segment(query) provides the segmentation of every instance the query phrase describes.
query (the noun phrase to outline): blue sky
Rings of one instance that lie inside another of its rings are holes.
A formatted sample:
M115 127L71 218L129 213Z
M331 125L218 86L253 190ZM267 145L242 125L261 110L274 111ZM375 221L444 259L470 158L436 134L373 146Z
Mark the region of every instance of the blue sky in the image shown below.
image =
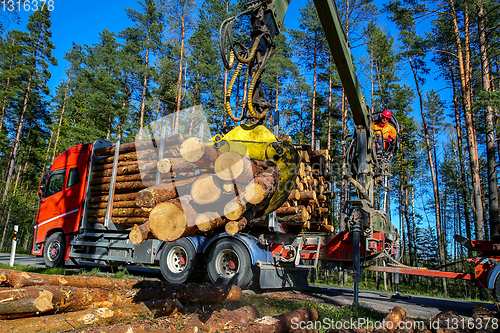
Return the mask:
M108 0L104 1L90 0L83 2L79 2L68 0L54 0L54 9L51 16L52 22L53 42L56 47L52 55L58 59L59 65L50 67L52 75L49 84L52 94L57 85L66 80L65 69L67 63L63 58L65 53L71 48L73 43L90 45L99 41L99 34L105 29L117 33L132 24L125 12L125 8L140 8L136 0ZM299 8L305 6L306 0L292 0L285 19L285 25L289 28L298 28ZM432 88L437 91L445 87L442 81L435 81L433 77L440 76L436 68L431 62L432 55L428 55L427 60L432 73L423 89L424 91L428 91ZM378 23L393 35L397 39L397 31L391 23L381 18ZM20 12L21 22L19 26L11 25L7 29L24 29L28 19L29 12ZM364 86L364 94L369 97L369 84L362 74L362 66L358 65L358 76ZM407 69L400 72L402 82L407 82L410 86L414 86L411 72ZM353 54L358 62L364 54L363 48L359 47L353 50ZM420 120L419 109L416 98L412 106L415 111L415 119ZM445 100L450 101L450 89L440 92ZM380 8L388 1L375 0L375 4ZM431 25L427 22L419 28L421 32ZM398 219L394 218L394 223L398 225ZM407 63L401 65L408 69Z

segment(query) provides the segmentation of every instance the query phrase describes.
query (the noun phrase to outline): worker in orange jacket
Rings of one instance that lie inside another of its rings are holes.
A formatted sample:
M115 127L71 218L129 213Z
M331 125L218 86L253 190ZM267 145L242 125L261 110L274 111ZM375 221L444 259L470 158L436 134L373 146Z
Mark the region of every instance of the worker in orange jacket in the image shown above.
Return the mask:
M377 143L377 154L380 155L382 154L382 145L384 150L388 148L389 144L396 141L397 135L397 131L389 122L392 116L392 112L389 110L385 110L382 114L380 122L376 124L373 122L373 131L376 138L378 138Z

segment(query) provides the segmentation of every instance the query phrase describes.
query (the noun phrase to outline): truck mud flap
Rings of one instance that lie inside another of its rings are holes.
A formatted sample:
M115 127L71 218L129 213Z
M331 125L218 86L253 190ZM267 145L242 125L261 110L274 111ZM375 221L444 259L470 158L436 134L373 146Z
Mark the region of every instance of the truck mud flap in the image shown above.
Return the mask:
M287 267L257 261L256 265L259 270L259 282L260 288L265 289L288 288L304 288L308 286L307 276L308 278L309 269L305 268Z

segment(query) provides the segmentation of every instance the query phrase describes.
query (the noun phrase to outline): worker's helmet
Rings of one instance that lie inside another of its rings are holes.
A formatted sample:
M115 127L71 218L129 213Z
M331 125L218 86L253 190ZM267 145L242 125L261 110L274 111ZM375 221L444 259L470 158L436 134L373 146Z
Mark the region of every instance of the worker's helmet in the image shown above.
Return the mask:
M386 110L382 112L382 116L388 118L388 119L392 118L392 112L390 110Z

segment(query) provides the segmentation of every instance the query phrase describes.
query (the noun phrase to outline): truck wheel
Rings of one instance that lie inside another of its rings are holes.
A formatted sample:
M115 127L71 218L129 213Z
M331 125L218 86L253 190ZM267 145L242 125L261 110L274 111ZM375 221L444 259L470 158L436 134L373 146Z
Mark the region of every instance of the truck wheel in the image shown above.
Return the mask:
M64 234L61 232L56 232L51 235L46 239L43 254L45 265L50 268L62 266L64 264L64 260L66 247L66 242Z
M498 302L500 302L500 273L496 278L495 280L493 292L494 299Z
M166 281L172 283L184 283L189 279L195 269L196 263L196 252L194 247L190 241L186 239L180 239L172 243L165 245L160 256L160 264L161 272Z
M245 288L251 284L253 276L252 265L250 255L248 251L242 243L236 239L228 238L220 241L212 248L208 256L208 262L207 267L208 275L213 283L227 285L236 285Z

